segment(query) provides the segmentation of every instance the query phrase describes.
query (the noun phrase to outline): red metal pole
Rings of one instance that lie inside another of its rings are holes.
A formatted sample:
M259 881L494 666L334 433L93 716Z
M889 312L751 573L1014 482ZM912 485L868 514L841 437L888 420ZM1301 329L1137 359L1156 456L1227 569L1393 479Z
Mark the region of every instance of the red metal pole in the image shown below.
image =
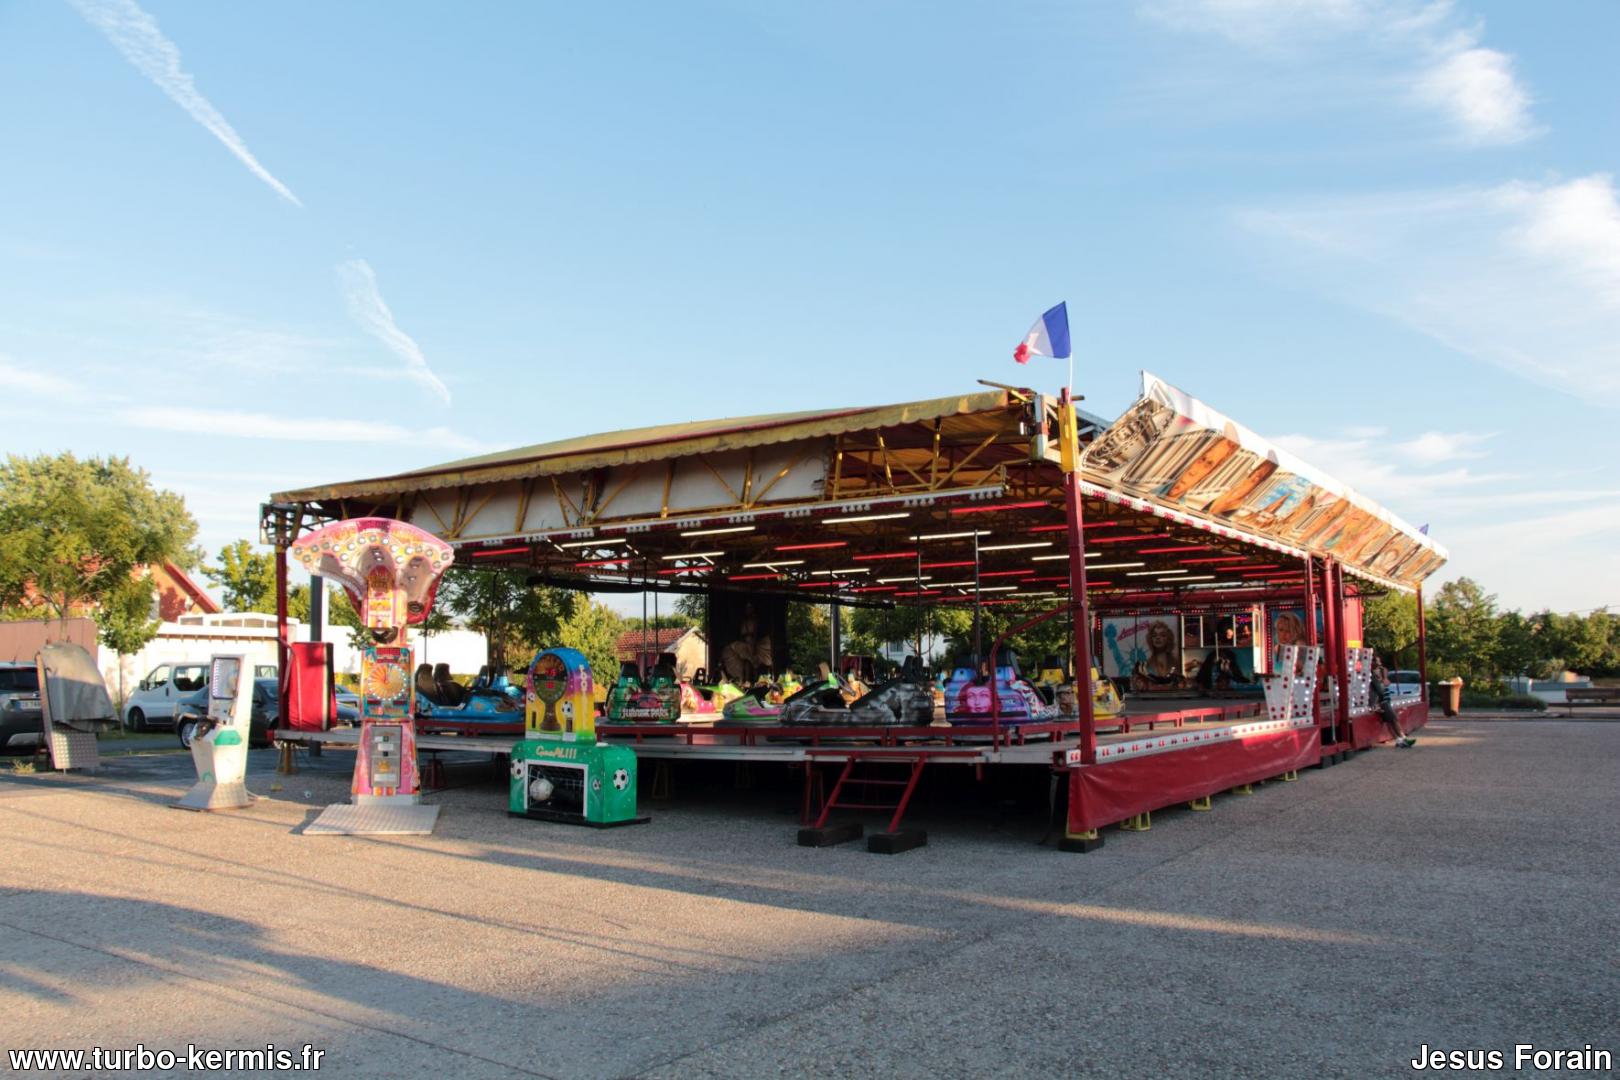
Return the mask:
M1083 507L1079 470L1065 476L1064 489L1069 557L1070 606L1074 623L1074 658L1077 700L1080 723L1081 764L1094 764L1096 760L1096 729L1091 671L1091 628L1087 599ZM1060 399L1060 407L1067 409L1073 407L1065 390Z
M1417 641L1418 655L1418 667L1422 689L1422 700L1427 701L1429 694L1427 672L1425 610L1422 587L1419 582L1416 593Z
M277 642L278 670L278 723L285 724L289 715L289 682L290 678L289 649L290 636L288 622L288 575L286 559L287 547L279 541L275 547Z
M1305 595L1304 628L1306 645L1315 646L1319 644L1316 609L1317 605L1317 597L1315 583L1315 571L1312 557L1308 554L1304 557L1305 567Z
M1345 633L1344 598L1342 568L1336 561L1331 561L1329 570L1330 594L1335 628L1333 658L1337 692L1336 722L1341 740L1352 741L1349 715L1347 642Z

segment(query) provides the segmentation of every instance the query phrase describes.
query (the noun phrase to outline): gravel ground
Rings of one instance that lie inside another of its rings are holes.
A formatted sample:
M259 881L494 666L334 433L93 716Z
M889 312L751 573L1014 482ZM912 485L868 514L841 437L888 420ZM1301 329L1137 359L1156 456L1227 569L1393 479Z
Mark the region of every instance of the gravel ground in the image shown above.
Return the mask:
M1620 1050L1620 877L1613 838L1620 814L1620 724L1462 720L1433 722L1414 751L1371 750L1345 765L1216 800L1215 813L1162 812L1147 835L1111 832L1102 851L1077 856L1038 846L1044 822L988 806L925 808L930 846L895 857L794 846L789 794L676 791L684 800L651 804L651 825L602 832L506 818L502 783L478 769L462 771L468 785L431 797L445 807L434 837L318 838L299 835L320 807L343 796L351 756L328 753L272 793L271 754L255 753L251 787L269 796L250 810L201 816L167 808L190 780L186 756L136 754L109 762L98 777L0 774L0 821L8 852L0 864L0 1042L15 1047L320 1047L326 1072L345 1077L900 1075L1006 1074L1368 1077L1405 1075L1418 1048L1512 1050L1513 1043Z

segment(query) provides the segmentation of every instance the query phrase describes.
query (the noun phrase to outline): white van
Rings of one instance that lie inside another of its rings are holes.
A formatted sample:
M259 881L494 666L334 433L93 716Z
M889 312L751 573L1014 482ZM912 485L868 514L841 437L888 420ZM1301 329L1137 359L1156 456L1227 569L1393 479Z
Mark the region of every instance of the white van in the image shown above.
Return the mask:
M143 679L125 704L123 723L127 731L140 732L153 727L170 728L174 727L177 710L184 705L205 712L207 704L207 683L209 667L206 663L174 663L157 666Z

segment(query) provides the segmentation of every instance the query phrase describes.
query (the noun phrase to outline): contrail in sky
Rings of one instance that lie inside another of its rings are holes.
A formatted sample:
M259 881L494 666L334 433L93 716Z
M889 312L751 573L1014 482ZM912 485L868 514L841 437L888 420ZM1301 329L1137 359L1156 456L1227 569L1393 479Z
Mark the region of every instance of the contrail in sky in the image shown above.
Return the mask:
M375 273L364 259L354 259L339 264L337 270L351 316L364 329L378 339L405 362L405 376L431 389L448 404L451 400L450 390L431 369L418 343L398 327L390 310L380 294Z
M181 69L179 49L162 34L155 20L132 0L67 0L90 24L100 30L134 67L147 77L215 137L257 176L285 199L297 206L303 205L295 194L260 164L222 114L197 90L192 76Z

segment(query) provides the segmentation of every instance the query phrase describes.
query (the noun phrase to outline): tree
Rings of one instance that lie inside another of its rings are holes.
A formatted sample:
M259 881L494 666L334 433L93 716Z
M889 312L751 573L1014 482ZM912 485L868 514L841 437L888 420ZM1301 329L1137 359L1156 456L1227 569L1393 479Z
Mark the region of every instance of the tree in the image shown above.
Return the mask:
M146 471L132 467L127 458L80 458L68 453L31 458L8 456L0 470L0 604L8 608L41 608L60 620L78 612L96 616L102 642L122 654L137 651L156 634L159 624L151 616L154 588L145 568L167 562L190 567L197 560L190 546L198 528L179 494L154 488Z
M1607 611L1596 611L1583 618L1575 614L1563 615L1545 611L1538 618L1544 626L1545 641L1544 653L1552 668L1586 673L1612 665L1609 620Z
M555 640L563 646L576 649L585 655L591 665L594 678L599 682L611 682L618 673L617 642L624 625L620 616L605 605L594 600L575 604L574 609L561 621Z
M1434 670L1442 676L1460 674L1469 682L1482 682L1496 673L1497 622L1495 596L1486 593L1474 580L1464 577L1440 587L1426 624Z
M824 604L789 603L787 607L787 639L789 668L797 673L811 674L817 671L819 663L830 662L830 608Z
M256 545L245 539L239 539L221 549L214 566L203 566L202 573L214 584L220 587L224 607L230 611L275 613L275 553L269 550L255 550ZM288 616L307 623L311 612L310 591L307 584L290 585L288 591Z
M1381 596L1366 598L1363 602L1363 644L1374 651L1392 667L1416 668L1417 659L1417 629L1416 598L1412 595L1392 592Z
M1516 611L1501 614L1497 624L1496 667L1498 673L1505 676L1527 675L1533 678L1545 678L1551 673L1552 661L1546 650L1545 615L1526 617Z
M579 597L570 591L528 584L528 571L496 570L453 566L443 575L435 603L434 614L448 621L452 619L485 636L488 644L487 662L493 667L505 667L514 656L526 662L533 652L556 641L566 620L582 605Z

